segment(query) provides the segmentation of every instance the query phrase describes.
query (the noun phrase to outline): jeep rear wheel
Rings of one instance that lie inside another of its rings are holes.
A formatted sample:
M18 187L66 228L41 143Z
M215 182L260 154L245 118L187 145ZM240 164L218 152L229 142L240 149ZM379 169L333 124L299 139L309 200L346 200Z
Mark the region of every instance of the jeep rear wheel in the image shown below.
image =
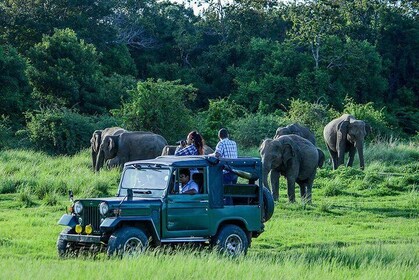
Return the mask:
M215 244L219 251L229 256L235 257L246 253L249 246L249 242L247 237L243 229L238 226L234 225L225 225L220 231L216 238Z
M56 244L59 257L62 258L69 256L72 251L74 254L74 249L71 243L64 239L65 238L61 235L64 234L68 234L75 233L73 229L70 227L63 229L62 231L58 237L57 242Z
M136 256L142 253L148 246L148 239L145 233L141 230L137 228L131 227L123 227L113 233L109 239L107 252L108 256L116 255L121 257L124 256Z

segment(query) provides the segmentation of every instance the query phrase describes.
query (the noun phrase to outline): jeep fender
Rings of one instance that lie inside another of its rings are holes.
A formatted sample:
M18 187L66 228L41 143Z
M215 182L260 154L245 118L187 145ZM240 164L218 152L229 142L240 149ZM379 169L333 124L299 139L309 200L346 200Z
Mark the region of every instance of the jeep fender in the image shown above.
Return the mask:
M234 224L242 228L243 230L248 231L249 231L247 221L241 217L230 217L227 219L222 220L218 223L217 228L217 232L223 225L228 224Z
M68 214L64 214L60 219L58 222L59 225L69 226L69 227L73 228L78 222L75 216Z
M121 226L121 224L127 223L132 224L136 223L141 222L151 225L150 232L156 242L160 242L160 236L157 230L153 220L151 217L137 216L130 216L124 217L118 216L120 217L111 217L107 218L101 223L100 228L103 231L108 232L112 232Z

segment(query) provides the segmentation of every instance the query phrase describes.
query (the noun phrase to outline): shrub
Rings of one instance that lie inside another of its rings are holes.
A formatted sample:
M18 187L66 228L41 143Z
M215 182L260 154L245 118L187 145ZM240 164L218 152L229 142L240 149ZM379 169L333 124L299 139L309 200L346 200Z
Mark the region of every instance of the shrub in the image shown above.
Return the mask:
M233 101L228 98L222 99L209 100L209 106L208 110L198 113L198 129L204 137L207 144L214 147L218 141L218 130L224 127L228 129L232 138L235 137L234 133L235 133L232 129L232 122L237 119L245 115L246 115L246 110L243 106L239 105Z
M30 207L34 205L35 205L35 203L31 194L31 188L27 187L25 187L21 189L18 194L17 199L22 205L24 207Z
M277 116L272 114L268 115L265 115L258 113L254 114L249 114L244 117L239 119L232 123L234 134L234 138L238 143L240 147L248 148L254 146L259 146L264 138L272 138L275 134L276 129L280 126L280 121Z
M195 99L195 93L196 89L190 85L183 85L178 81L166 81L149 79L143 82L138 82L136 90L128 90L129 98L123 101L122 109L116 109L112 111L116 117L120 117L127 129L134 130L145 130L154 132L164 136L169 143L175 143L176 141L185 137L189 131L195 129L192 125L193 121L192 111L187 107L188 103Z
M289 109L286 113L286 120L287 124L294 123L298 123L307 127L315 134L316 139L323 139L323 129L326 124L331 120L339 116L338 112L332 109L327 106L320 103L311 103L297 99L292 99Z
M64 109L48 109L27 113L27 128L30 140L35 147L48 153L55 154L73 154L89 146L92 131L94 130L93 122L91 118L77 113L75 111L63 108Z
M353 99L349 97L345 98L344 112L348 113L352 115L357 119L362 120L366 122L370 125L372 129L371 138L375 138L379 136L383 136L388 137L392 136L395 132L395 128L389 125L385 111L385 108L381 108L380 110L375 109L373 102L369 102L365 104L359 104L355 103Z

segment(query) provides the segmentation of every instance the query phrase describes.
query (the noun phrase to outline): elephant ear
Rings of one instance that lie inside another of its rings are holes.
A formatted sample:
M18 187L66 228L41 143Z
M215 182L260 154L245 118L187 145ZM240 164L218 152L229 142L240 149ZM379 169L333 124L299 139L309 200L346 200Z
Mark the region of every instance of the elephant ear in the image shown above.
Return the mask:
M283 162L285 163L289 161L291 159L295 157L296 153L295 148L293 144L287 141L288 142L284 143L282 153Z
M108 145L109 151L112 151L115 147L115 143L114 138L113 140L110 136L108 140Z
M338 138L345 139L348 132L349 127L350 123L349 119L347 119L338 124L337 131Z
M91 145L94 152L98 152L101 143L100 143L102 132L102 130L95 130L91 139Z

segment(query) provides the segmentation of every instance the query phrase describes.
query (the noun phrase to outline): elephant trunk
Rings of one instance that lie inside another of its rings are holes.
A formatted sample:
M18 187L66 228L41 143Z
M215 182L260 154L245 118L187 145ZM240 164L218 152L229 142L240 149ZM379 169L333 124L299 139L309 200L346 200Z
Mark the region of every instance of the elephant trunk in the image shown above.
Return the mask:
M358 141L356 144L356 146L358 153L360 164L361 171L362 169L363 171L365 166L364 164L363 147L363 143L364 145L363 141Z
M99 171L103 166L105 158L104 151L101 149L98 154L95 168L95 171Z
M271 188L268 183L268 177L270 170L270 164L262 162L263 170L263 175L262 173L263 179L263 183L265 187L271 190Z
M91 153L92 163L92 167L93 171L95 171L96 165L97 154L96 151L92 150L94 149L92 147Z

